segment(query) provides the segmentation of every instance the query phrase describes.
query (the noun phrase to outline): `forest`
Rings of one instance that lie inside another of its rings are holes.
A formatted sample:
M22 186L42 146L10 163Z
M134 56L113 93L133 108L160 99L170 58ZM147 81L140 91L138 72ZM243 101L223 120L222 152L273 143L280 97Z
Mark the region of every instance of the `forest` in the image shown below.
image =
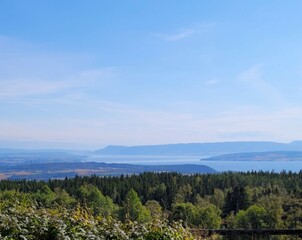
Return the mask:
M91 176L60 179L44 181L29 180L0 180L0 239L199 239L223 239L219 236L203 236L194 234L193 230L201 229L205 231L213 229L302 229L302 173L284 172L279 173L269 172L257 172L235 173L228 172L217 174L199 174L187 175L176 173L155 173L147 172L137 175L126 175L107 177ZM257 239L295 239L299 236L268 236ZM255 239L253 236L244 236L243 239ZM241 239L238 237L224 237L228 239Z

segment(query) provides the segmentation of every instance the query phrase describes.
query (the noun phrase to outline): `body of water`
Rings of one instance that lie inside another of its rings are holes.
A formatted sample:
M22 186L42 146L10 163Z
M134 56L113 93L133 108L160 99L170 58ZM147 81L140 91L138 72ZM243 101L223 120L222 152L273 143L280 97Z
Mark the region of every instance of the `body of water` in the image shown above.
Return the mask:
M283 170L297 172L302 169L302 161L208 161L200 160L201 158L205 158L210 156L128 156L110 156L93 156L86 159L86 161L100 162L113 163L123 163L143 165L168 165L191 164L195 164L206 165L218 171L261 171L259 170L268 171L282 172Z

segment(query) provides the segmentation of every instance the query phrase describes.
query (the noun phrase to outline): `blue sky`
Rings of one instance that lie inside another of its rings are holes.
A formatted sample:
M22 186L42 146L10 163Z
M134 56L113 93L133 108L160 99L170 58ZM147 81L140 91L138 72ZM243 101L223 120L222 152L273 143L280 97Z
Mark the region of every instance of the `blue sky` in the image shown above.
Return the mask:
M192 142L267 140L286 142L302 138L302 18L301 14L302 2L297 0L289 1L235 1L156 1L123 0L109 1L80 1L76 0L54 1L33 1L1 0L0 5L0 142L2 147L65 148L93 149L110 144L133 145Z

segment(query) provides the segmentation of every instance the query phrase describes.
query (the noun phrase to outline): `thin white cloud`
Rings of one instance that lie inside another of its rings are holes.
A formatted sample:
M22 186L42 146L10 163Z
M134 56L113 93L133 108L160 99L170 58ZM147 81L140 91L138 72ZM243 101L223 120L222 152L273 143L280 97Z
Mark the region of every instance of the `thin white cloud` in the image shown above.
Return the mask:
M57 92L63 89L71 87L65 82L56 82L44 81L29 79L14 79L12 80L1 80L0 83L0 99L7 97L29 96L32 95L42 95Z
M84 82L82 79L68 80L57 80L35 79L17 79L0 79L0 100L8 100L12 98L38 96L49 96L49 94L59 94L64 92L68 90L71 90L79 88L89 84L88 80Z
M52 61L44 61L48 54L38 55L31 58L31 63L25 68L11 57L10 63L16 63L8 73L3 74L0 67L0 104L6 107L1 109L0 130L0 140L18 140L52 142L74 142L94 145L119 144L128 144L126 145L183 142L195 142L233 140L246 140L243 136L250 137L254 140L273 139L287 140L298 139L302 129L302 109L291 109L285 108L273 111L262 111L258 109L249 109L234 111L232 107L223 108L225 112L221 112L221 105L217 113L208 106L202 106L200 102L185 102L168 111L163 108L152 110L146 106L140 107L118 102L117 98L112 102L103 100L101 92L103 82L110 82L119 74L115 68L101 68L89 69L67 64L62 60L56 65L57 56L52 55ZM274 87L264 80L262 68L256 65L241 73L238 78L241 82L265 95L278 97L279 93ZM213 85L218 84L218 79L209 79L205 84ZM88 91L85 91L85 87L96 90L97 96ZM18 50L17 58L26 58L26 54L20 54ZM46 67L53 62L51 71ZM30 76L37 68L38 74ZM10 72L17 73L10 76ZM5 59L0 57L3 63ZM15 108L7 110L11 106ZM14 111L16 115L10 115ZM66 66L67 71L63 71Z
M185 39L191 37L196 34L206 32L213 28L216 24L214 23L205 23L196 27L181 29L173 33L157 34L157 36L164 40L169 42L173 42Z
M214 78L215 79L210 79L204 82L205 85L215 85L219 84L220 81L218 79Z
M27 139L31 141L50 141L86 143L93 145L97 143L101 145L105 144L124 144L128 145L185 142L229 141L240 140L270 140L289 141L300 138L299 134L302 130L302 109L298 108L283 108L273 111L269 111L257 108L241 108L235 109L229 108L215 116L211 117L207 114L195 112L187 113L183 113L179 111L166 111L142 109L138 107L125 104L82 98L71 98L69 104L68 111L65 106L62 107L59 102L54 105L59 112L63 109L68 112L58 117L54 112L47 116L47 121L43 121L43 116L35 120L25 121L16 119L7 121L3 119L0 123L0 139L10 138L21 139ZM45 103L41 102L36 102L37 107L46 107ZM80 111L80 115L76 113L76 119L72 117L75 111Z
M20 78L0 78L0 101L6 98L10 98L24 96L36 96L50 94L57 94L64 93L68 91L76 90L83 91L87 88L93 88L93 86L99 86L103 84L109 79L113 79L117 72L114 69L106 68L103 69L98 69L88 70L76 72L69 76L59 76L54 79L52 77L46 78L38 79L34 77Z
M254 65L252 66L246 70L239 74L239 79L246 82L263 82L262 77L263 73L262 72L262 66L260 65Z
M112 68L107 68L91 69L85 70L81 72L80 71L80 76L82 79L89 80L93 80L97 81L100 80L104 80L104 78L112 78L116 76L117 74L117 70L118 69L110 67Z
M283 102L284 100L279 90L263 78L263 67L260 65L254 65L242 72L238 75L238 80L250 87L250 88L255 90L260 94L268 99L272 101L275 101L279 103Z
M50 94L65 94L69 91L75 93L75 90L84 91L88 88L100 87L101 85L111 81L117 75L118 69L111 67L101 67L92 69L83 67L81 63L85 63L85 57L51 52L46 51L26 43L9 38L0 36L0 50L2 54L0 56L0 101L15 99L21 97L42 96L46 97Z
M177 41L182 39L187 38L193 35L195 31L193 30L195 29L187 29L180 31L174 34L166 34L161 36L167 41Z

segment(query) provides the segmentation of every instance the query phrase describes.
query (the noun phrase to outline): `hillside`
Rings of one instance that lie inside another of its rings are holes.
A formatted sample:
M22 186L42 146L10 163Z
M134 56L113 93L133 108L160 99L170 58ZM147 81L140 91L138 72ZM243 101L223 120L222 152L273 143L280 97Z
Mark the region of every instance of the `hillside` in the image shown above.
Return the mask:
M156 145L134 146L118 146L112 145L96 151L94 152L95 154L110 155L217 155L233 153L250 152L280 151L302 151L302 141L296 141L289 143L267 142L228 142L206 143L196 143L176 144Z
M44 180L58 178L73 177L77 175L80 176L94 175L105 176L112 176L143 173L144 172L177 172L185 174L200 173L215 173L216 171L208 166L202 165L185 164L181 165L161 165L157 166L122 164L97 163L93 162L56 162L58 163L28 164L23 164L11 166L12 165L2 165L0 172L0 179L35 179Z
M298 161L302 160L302 151L275 151L273 152L254 152L242 153L228 154L217 156L202 159L200 160L213 161Z

